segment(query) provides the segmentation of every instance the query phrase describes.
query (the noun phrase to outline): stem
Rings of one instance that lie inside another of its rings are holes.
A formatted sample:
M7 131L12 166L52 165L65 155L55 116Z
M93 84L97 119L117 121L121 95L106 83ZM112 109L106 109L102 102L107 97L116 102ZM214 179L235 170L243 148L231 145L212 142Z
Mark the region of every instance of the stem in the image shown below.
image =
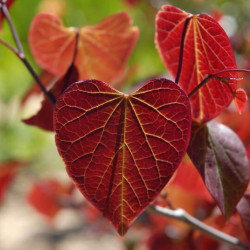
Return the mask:
M188 95L189 99L190 98L203 86L210 80L215 77L217 77L218 80L221 78L216 76L223 73L238 72L246 73L250 74L250 70L242 69L227 69L229 70L225 70L217 72L213 74L211 74L205 77L202 81L202 82L197 85ZM226 78L229 80L230 80L230 78ZM224 81L221 82L225 83L225 81ZM229 85L227 84L227 86L231 86ZM231 91L232 93L232 89L230 89ZM223 80L223 79L222 77L221 80ZM225 80L225 77L224 79Z
M78 49L79 37L79 29L76 29L76 36L75 49L74 51L72 60L66 74L66 79L64 84L64 88L63 90L65 89L68 84L69 81L73 70L74 64L77 54Z
M47 91L47 90L44 86L42 82L40 80L36 73L35 73L33 69L25 57L19 57L26 67L34 79L41 89L42 91L51 102L54 105L56 102L56 100L53 94Z
M180 50L179 61L177 73L175 81L175 83L178 83L180 77L182 66L183 58L184 44L187 28L190 20L193 15L190 14L186 19L184 24L181 40Z
M172 210L167 208L159 207L161 206L151 205L147 210L148 212L168 218L175 219L186 223L192 227L192 228L197 229L202 232L208 235L217 240L228 244L236 248L240 249L249 250L250 246L246 245L239 241L239 239L224 233L218 230L207 225L195 218L188 214L185 210L181 209Z
M34 79L41 89L42 91L52 103L54 105L56 101L55 97L50 93L48 92L31 66L27 60L23 49L18 35L15 28L10 15L8 9L6 5L6 0L1 0L0 2L0 6L1 10L7 21L11 30L11 32L17 47L17 49L12 46L6 42L4 40L0 39L0 43L2 44L13 52L24 64Z
M10 27L12 35L17 46L19 53L25 54L24 53L24 52L18 35L12 21L7 7L5 3L7 1L1 1L1 7L3 14L5 17Z
M19 57L18 54L19 54L18 50L6 42L0 38L0 43L2 44L10 50Z

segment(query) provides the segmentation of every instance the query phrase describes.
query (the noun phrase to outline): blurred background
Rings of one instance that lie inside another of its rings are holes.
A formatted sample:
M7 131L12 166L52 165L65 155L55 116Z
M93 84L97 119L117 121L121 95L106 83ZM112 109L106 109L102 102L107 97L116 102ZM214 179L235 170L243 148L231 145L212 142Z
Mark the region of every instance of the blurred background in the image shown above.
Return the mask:
M20 105L26 93L34 83L29 73L24 66L12 52L0 44L0 212L0 250L27 250L34 249L38 250L91 249L171 249L170 244L167 248L164 236L157 232L156 236L152 236L152 227L156 227L158 222L153 222L145 212L136 222L125 238L120 238L105 219L96 212L73 187L67 175L61 159L58 154L54 141L54 134L35 127L24 124L21 120L27 117L38 107L37 98L32 98L24 105ZM132 17L135 25L139 27L140 33L139 39L128 63L131 72L121 90L128 91L137 83L153 77L166 75L170 79L155 47L154 40L155 25L154 20L157 12L163 4L171 4L191 13L206 13L212 15L223 26L231 41L239 68L250 69L250 1L242 0L235 1L213 0L209 1L201 0L106 0L16 0L10 8L11 15L28 59L38 74L42 71L37 65L32 57L29 47L27 37L30 24L35 15L40 12L54 12L62 18L65 26L81 27L87 24L96 24L103 18L119 11L127 11ZM234 107L230 107L220 119L227 122L230 126L241 131L239 127L242 122ZM176 240L178 233L172 224L166 223L159 226L167 235L167 224L169 225L175 241L175 249L188 249L188 247L180 244ZM7 24L4 20L0 37L13 45L11 34ZM246 146L249 146L249 132L246 128L240 135ZM240 84L250 93L249 78L245 78ZM249 104L244 110L249 123ZM234 115L237 124L233 123L229 115ZM185 231L185 238L188 231L181 228L179 233ZM153 244L156 240L161 245Z

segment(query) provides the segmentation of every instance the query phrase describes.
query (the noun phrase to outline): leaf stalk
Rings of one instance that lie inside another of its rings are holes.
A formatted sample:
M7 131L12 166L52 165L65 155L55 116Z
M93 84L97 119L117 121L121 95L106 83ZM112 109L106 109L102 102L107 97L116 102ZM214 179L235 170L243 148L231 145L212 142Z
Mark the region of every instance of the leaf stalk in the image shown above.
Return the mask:
M178 84L181 73L182 66L183 60L184 44L187 30L189 22L191 19L193 15L191 13L186 19L184 24L181 40L180 50L179 61L177 73L176 77L175 82L176 83Z
M188 97L191 98L195 93L199 91L201 87L202 87L207 83L213 78L215 78L228 86L233 96L234 96L234 92L231 87L228 83L229 80L238 80L234 78L228 78L217 76L224 73L237 72L246 73L250 74L250 70L242 69L227 69L229 70L224 70L211 74L207 76L188 94Z
M0 39L0 43L2 44L13 52L24 64L42 91L46 96L52 103L54 105L56 101L55 97L50 93L47 90L37 75L28 61L27 61L22 45L13 23L7 7L6 4L6 0L1 0L0 5L1 10L8 23L9 27L10 27L13 38L17 47L17 49L12 46L6 42L4 40Z

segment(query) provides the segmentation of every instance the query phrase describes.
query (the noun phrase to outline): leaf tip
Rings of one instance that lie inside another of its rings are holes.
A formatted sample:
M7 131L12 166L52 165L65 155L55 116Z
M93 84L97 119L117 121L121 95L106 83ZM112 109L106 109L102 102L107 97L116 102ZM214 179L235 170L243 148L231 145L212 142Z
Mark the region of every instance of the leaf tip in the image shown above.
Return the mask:
M244 108L247 101L247 96L245 90L241 88L240 88L236 90L234 97L234 101L236 106L239 113L240 114L242 114L242 112Z
M117 229L118 234L122 237L124 237L126 234L128 230L128 226L124 223L121 223Z

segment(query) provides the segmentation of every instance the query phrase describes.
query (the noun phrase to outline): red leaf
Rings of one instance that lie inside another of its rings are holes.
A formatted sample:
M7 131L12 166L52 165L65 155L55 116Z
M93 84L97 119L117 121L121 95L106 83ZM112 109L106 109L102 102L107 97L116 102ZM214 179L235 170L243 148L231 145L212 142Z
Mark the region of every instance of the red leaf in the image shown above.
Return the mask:
M191 15L184 42L183 59L183 63L179 83L182 88L188 94L208 75L227 69L236 69L237 67L230 42L226 34L219 24L209 16L204 14L198 15ZM156 19L156 35L155 39L159 53L166 67L175 78L178 70L180 47L184 24L187 18L190 14L183 11L173 6L162 6L162 11L159 12ZM232 102L233 96L226 84L220 82L216 79L212 79L195 94L191 99L193 118L199 121L204 122L208 121L217 116ZM237 73L230 72L221 77L230 78L237 78ZM234 93L237 84L236 81L231 81L229 83Z
M247 96L245 90L241 88L240 88L236 90L234 100L239 113L240 115L242 112L242 111L244 108L247 101Z
M53 124L53 106L51 102L45 97L42 98L44 98L41 104L41 107L39 111L34 115L29 118L21 120L26 124L36 126L42 129L50 131L54 131Z
M0 32L2 28L2 22L5 17L4 16L1 10L0 11ZM6 3L7 8L9 9L14 2L16 0L7 0Z
M50 180L45 180L37 182L34 182L30 190L29 191L27 198L30 205L34 208L40 213L46 216L51 219L53 219L58 212L59 212L62 207L62 204L58 201L60 201L60 197L67 195L71 193L72 189L71 185L65 186L67 185L62 185L59 181L52 179L48 179Z
M206 186L210 193L216 201L223 215L228 219L234 211L237 204L244 193L249 181L249 164L244 146L239 138L232 130L225 126L214 122L209 122L206 126L197 123L193 123L190 143L187 152L201 176Z
M69 65L72 60L75 47L76 33L76 28L65 28L60 18L52 14L45 13L41 13L36 16L33 20L30 28L29 35L29 44L32 52L38 64L49 72L55 75L63 75L67 70Z
M126 65L127 60L133 49L138 37L138 29L132 26L132 21L129 15L123 11L103 19L98 25L89 25L79 29L79 39L77 55L75 63L80 75L80 79L94 78L109 82L113 81L122 76ZM33 55L40 66L52 73L58 75L64 75L69 65L72 60L75 46L76 33L76 29L64 27L60 19L56 15L42 13L35 17L30 28L29 37L29 42Z
M25 124L37 126L45 130L52 131L54 131L53 120L53 109L54 109L53 105L49 99L45 96L42 102L41 108L36 114L31 117L27 119L22 120ZM72 68L69 68L70 74L70 76L68 76L69 72L61 79L58 80L53 86L49 92L53 94L53 96L57 99L64 89L72 83L76 82L78 79L78 72L77 70L73 65Z
M0 201L1 203L4 198L5 193L11 181L14 179L19 168L23 163L21 163L17 161L9 161L11 162L1 163L0 166Z
M58 150L66 165L67 172L84 195L110 221L121 235L125 234L128 228L134 220L156 197L171 177L184 156L189 141L191 120L189 100L185 93L173 82L165 79L157 79L149 81L136 91L128 95L118 92L107 84L96 80L88 80L71 85L59 98L54 108L54 122L56 134L56 142Z
M180 187L187 192L191 193L196 196L200 199L204 200L210 203L214 203L214 199L212 198L203 182L201 177L195 167L192 163L191 161L186 162L184 161L178 168L170 183L168 184L167 188L173 186L178 186ZM183 200L183 197L179 198Z

